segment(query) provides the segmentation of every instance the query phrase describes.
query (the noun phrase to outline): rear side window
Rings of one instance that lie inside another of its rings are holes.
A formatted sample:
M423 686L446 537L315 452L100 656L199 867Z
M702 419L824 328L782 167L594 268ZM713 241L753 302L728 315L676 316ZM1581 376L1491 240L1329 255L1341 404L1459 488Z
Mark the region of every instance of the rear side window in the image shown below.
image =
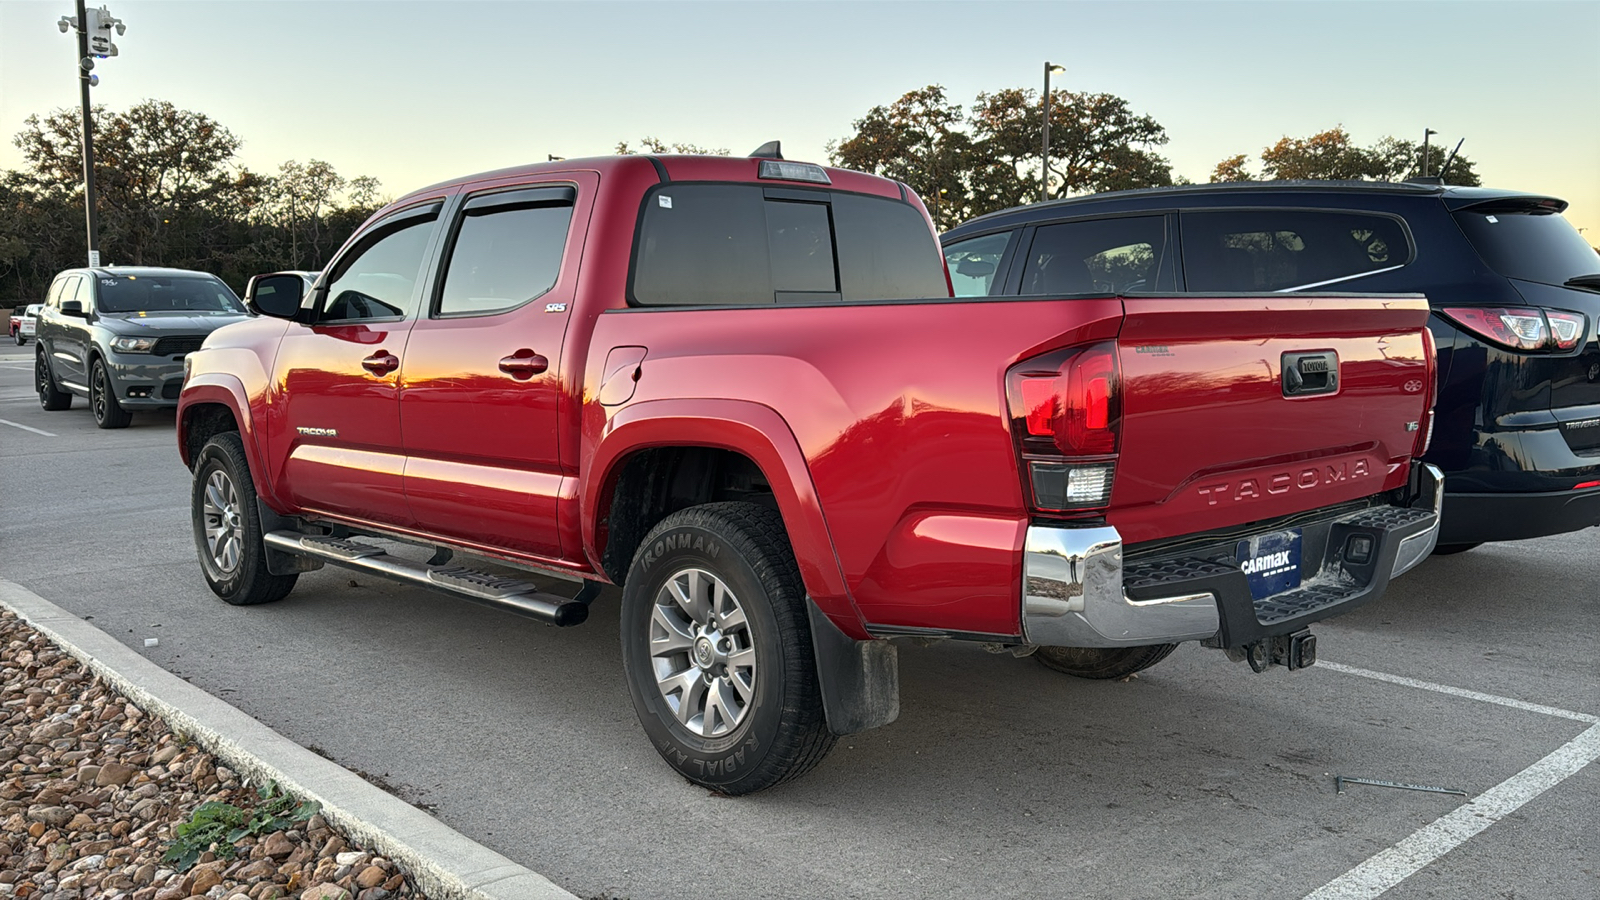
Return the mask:
M1186 286L1192 292L1268 292L1309 289L1403 266L1412 258L1408 235L1399 221L1391 217L1358 213L1289 209L1187 212L1181 215Z
M949 245L943 250L956 297L988 296L992 292L997 270L1012 235L1011 231L974 238Z
M1484 261L1497 273L1506 277L1560 286L1574 277L1600 272L1600 257L1565 218L1557 213L1510 209L1495 212L1492 208L1481 210L1463 210L1455 214L1456 220Z
M548 291L556 284L573 210L571 188L555 187L485 195L466 203L450 253L438 307L439 316L483 315L520 307Z
M767 305L815 301L904 299L948 296L936 243L925 221L913 207L900 201L839 192L746 185L691 184L675 183L658 188L647 199L641 222L632 281L632 300L640 305Z
M1165 247L1165 221L1163 216L1138 216L1063 223L1037 228L1023 271L1022 294L1116 293L1152 289Z

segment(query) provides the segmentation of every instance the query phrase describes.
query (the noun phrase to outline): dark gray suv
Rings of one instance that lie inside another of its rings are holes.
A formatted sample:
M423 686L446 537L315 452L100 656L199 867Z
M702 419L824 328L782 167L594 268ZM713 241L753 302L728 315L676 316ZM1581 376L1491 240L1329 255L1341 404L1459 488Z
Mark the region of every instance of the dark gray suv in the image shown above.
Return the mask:
M38 319L35 380L42 408L50 411L69 409L74 395L87 396L97 427L120 428L130 424L132 408L176 407L182 384L184 355L199 348L211 331L249 316L242 302L226 284L209 273L167 268L104 267L67 270L55 276Z

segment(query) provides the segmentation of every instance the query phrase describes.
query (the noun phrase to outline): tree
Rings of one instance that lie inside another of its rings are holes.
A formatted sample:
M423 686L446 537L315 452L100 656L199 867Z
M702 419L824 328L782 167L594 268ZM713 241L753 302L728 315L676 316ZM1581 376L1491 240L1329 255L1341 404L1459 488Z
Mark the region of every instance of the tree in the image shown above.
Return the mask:
M885 176L907 184L923 198L938 228L952 227L967 216L969 193L966 178L972 141L958 126L963 123L962 106L950 102L942 85L933 85L907 92L888 106L874 106L863 118L853 122L854 134L845 140L828 143L828 157L834 165Z
M829 157L833 164L892 177L909 185L923 197L941 230L969 217L1034 201L1039 196L1042 167L1041 94L1030 89L1012 88L979 94L965 119L960 105L949 102L943 87L932 85L906 94L889 106L876 106L853 124L854 135L829 145ZM1135 114L1125 100L1114 95L1052 91L1051 196L1172 184L1170 164L1153 149L1168 142L1164 130L1152 117Z
M1356 180L1399 181L1420 174L1421 148L1420 144L1388 136L1369 147L1358 146L1340 125L1332 129L1304 138L1285 137L1261 152L1261 180ZM1212 182L1252 180L1252 176L1246 167L1247 155L1241 154L1219 162L1211 178ZM1473 161L1459 154L1445 173L1447 184L1476 185L1480 183ZM1438 175L1450 154L1446 148L1430 144L1428 158L1430 175Z
M620 141L614 150L617 155L653 154L682 154L727 156L731 152L725 148L711 149L688 143L676 143L668 144L654 137L646 136L639 141L641 149L634 151L626 141Z

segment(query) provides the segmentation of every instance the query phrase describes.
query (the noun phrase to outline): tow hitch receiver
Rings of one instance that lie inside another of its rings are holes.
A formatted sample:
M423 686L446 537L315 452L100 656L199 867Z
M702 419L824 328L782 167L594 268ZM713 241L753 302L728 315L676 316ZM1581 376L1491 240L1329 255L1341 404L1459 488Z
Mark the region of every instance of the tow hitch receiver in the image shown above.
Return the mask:
M1316 637L1307 629L1292 634L1272 636L1245 646L1237 651L1230 651L1229 656L1239 652L1254 672L1261 673L1271 666L1280 665L1292 671L1310 667L1316 663Z

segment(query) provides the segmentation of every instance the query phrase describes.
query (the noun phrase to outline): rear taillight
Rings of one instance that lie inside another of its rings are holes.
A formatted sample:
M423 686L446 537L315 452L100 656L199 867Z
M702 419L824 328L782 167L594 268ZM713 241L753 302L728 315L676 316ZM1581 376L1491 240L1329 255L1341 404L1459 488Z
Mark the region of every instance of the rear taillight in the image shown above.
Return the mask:
M1583 342L1586 332L1587 319L1583 314L1569 311L1523 308L1458 307L1441 309L1442 313L1459 325L1481 338L1502 347L1528 353L1572 351Z
M1121 413L1117 345L1111 341L1084 347L1056 351L1016 364L1007 374L1007 394L1013 431L1033 509L1049 512L1071 512L1100 509L1108 505L1114 476Z
M1435 410L1437 399L1437 363L1436 346L1430 329L1425 327L1422 331L1424 359L1426 363L1426 377L1423 384L1425 403L1419 438L1414 448L1413 456L1419 458L1425 455L1431 444L1436 417Z

